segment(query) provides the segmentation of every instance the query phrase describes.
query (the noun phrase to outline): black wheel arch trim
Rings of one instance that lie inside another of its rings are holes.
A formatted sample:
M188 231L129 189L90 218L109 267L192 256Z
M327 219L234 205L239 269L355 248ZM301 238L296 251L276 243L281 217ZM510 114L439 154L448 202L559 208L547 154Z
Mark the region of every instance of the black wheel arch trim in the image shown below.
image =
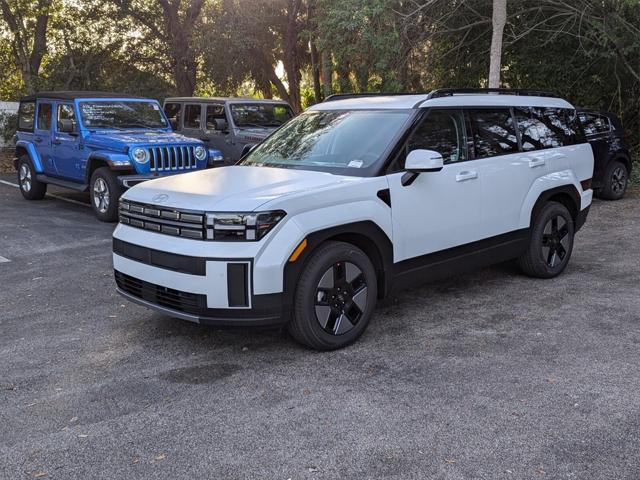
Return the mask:
M378 297L382 298L388 294L391 288L393 268L393 249L392 242L386 234L378 225L371 221L361 221L327 228L310 233L306 236L307 246L295 262L287 262L284 269L283 288L286 298L292 301L298 279L307 261L320 245L328 241L341 241L352 244L364 251L373 263L378 281Z
M581 195L575 186L571 184L567 184L549 189L541 192L531 212L529 227L532 228L535 219L539 213L543 205L549 201L556 201L563 204L569 211L572 216L576 232L579 228L579 219L581 212Z

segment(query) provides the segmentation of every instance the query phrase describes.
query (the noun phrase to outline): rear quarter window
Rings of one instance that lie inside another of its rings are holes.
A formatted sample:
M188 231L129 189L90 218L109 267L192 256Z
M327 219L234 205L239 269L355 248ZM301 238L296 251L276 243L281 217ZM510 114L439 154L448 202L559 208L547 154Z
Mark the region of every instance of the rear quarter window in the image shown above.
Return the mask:
M582 123L584 129L585 135L589 136L604 133L608 133L611 129L610 123L607 117L602 115L590 114L581 114L580 119Z
M33 131L35 122L35 102L24 102L19 105L18 120L18 130L23 131Z

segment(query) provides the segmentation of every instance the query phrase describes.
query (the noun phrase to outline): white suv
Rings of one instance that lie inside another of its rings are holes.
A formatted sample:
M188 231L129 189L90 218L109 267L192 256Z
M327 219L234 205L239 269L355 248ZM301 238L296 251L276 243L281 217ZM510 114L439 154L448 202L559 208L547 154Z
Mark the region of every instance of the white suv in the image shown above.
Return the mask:
M584 224L592 198L593 156L572 105L550 93L514 90L444 90L421 95L336 95L291 120L235 165L144 182L128 190L121 199L119 224L114 233L114 266L118 291L128 299L174 317L215 325L286 325L295 339L318 350L338 349L360 337L370 320L377 301L396 287L423 282L472 268L516 258L527 275L548 278L562 273L570 258L576 231Z

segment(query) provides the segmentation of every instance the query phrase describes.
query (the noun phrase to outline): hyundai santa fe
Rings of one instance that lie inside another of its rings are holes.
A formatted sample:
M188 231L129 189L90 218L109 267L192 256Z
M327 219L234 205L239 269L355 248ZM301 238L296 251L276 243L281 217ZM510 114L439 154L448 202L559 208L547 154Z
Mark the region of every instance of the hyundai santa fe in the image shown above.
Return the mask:
M374 313L376 301L396 289L490 264L515 259L525 274L543 279L558 276L566 267L574 247L574 235L585 223L592 197L593 156L573 106L552 93L517 90L444 90L424 94L335 96L311 108L276 131L236 165L145 182L125 192L120 203L120 222L114 233L113 259L117 289L124 297L169 316L212 325L283 325L300 342L317 350L330 350L350 344L364 332Z

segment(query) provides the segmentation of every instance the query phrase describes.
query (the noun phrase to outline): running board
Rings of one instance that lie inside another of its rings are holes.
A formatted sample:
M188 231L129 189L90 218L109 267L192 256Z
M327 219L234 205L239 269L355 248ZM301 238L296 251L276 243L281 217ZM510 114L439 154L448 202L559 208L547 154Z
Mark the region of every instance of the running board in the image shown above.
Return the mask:
M37 180L44 183L51 184L62 187L78 191L88 191L88 184L69 181L64 180L54 177L48 176L43 174L39 174L35 176Z

